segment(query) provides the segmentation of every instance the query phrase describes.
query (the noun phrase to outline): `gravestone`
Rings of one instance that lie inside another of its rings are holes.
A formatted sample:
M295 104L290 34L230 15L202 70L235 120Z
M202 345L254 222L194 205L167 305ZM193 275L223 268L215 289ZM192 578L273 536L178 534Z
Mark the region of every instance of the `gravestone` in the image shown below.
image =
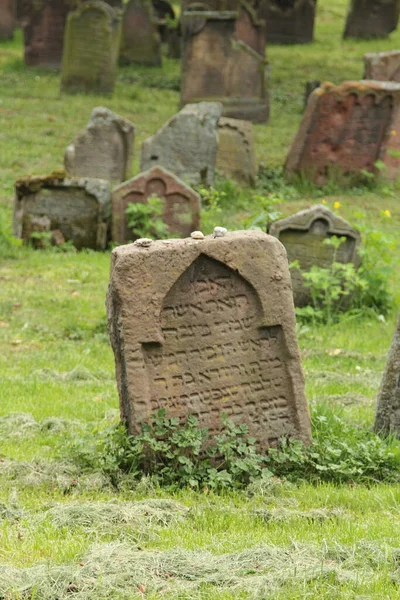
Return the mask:
M196 10L190 6L181 15L182 39L182 69L181 104L213 99L223 103L223 116L261 123L268 121L269 107L267 84L267 63L265 57L265 22L243 2L238 5L238 10Z
M309 97L312 93L314 91L321 86L321 82L317 80L311 80L306 82L305 87L304 104L304 108L305 106L306 108Z
M243 184L252 185L255 183L256 173L256 164L252 123L241 120L225 118L220 118L218 126L218 133L219 139L216 166L223 174L234 179Z
M267 28L267 37L268 43L277 44L296 44L311 43L313 40L314 26L317 0L266 0L264 12Z
M71 176L97 178L109 180L116 183L126 180L130 174L133 155L134 137L134 125L126 119L115 114L107 108L97 107L92 112L87 128L78 134L72 144L67 147L64 159L65 169Z
M121 29L121 12L100 0L90 0L85 2L75 11L69 14L65 35L61 87L62 91L72 93L89 93L112 94L114 88L120 43Z
M164 44L168 42L169 30L168 23L174 22L176 17L174 9L170 2L166 0L152 0L153 12L157 23L158 31L160 35L161 40Z
M364 55L364 63L365 67L364 74L364 79L380 81L391 81L400 83L400 53L399 49L394 51L375 53L369 53Z
M352 38L365 39L377 37L386 37L397 28L400 8L400 4L398 0L350 0L350 3L343 38Z
M188 105L166 122L158 132L143 142L141 158L141 171L146 171L156 165L164 167L191 185L201 184L208 185L213 185L218 144L218 123L222 109L222 104L211 102L200 102L202 103Z
M129 64L134 63L149 66L160 66L162 62L161 53L161 41L157 26L157 22L153 12L151 0L130 0L125 8L122 31L122 38L120 54L120 60L121 64Z
M74 7L76 0L37 0L34 2L30 2L26 9L26 13L23 22L24 44L24 57L26 65L44 68L52 70L59 70L61 66L63 50L64 33L68 14Z
M32 233L40 231L56 237L61 233L64 241L71 241L77 249L88 248L99 250L104 250L107 244L111 202L111 196L108 182L97 179L74 179L67 177L62 173L56 173L47 177L30 177L18 179L16 183L16 195L14 209L14 235L26 242L30 241Z
M182 418L193 415L213 434L220 430L222 413L237 424L247 423L250 435L264 448L277 443L282 436L295 437L310 442L310 423L304 392L304 384L295 330L295 320L289 273L285 253L278 241L262 232L244 231L213 238L155 241L139 240L133 244L116 248L113 252L107 305L110 335L115 357L122 420L127 422L130 433L137 433L157 410L164 407L168 416Z
M168 227L169 233L181 237L189 236L191 232L199 228L200 198L196 192L186 185L176 176L162 167L154 167L147 171L140 174L114 189L112 193L112 241L124 244L135 238L128 225L125 211L130 203L145 203L150 196L155 195L164 201L164 211L163 220Z
M15 0L0 0L0 40L5 40L12 39L14 34L14 30L16 26L16 7Z
M386 166L385 177L396 178L400 172L400 161L397 155L400 149L400 84L389 82L363 81L349 81L338 86L328 83L322 84L310 97L299 129L287 157L285 168L287 175L303 174L318 185L323 185L333 177L344 183L352 183L361 176L363 171L378 173L375 164L379 159Z
M334 250L331 246L324 244L325 240L334 236L346 238L344 242L337 251L336 262L359 264L357 249L360 242L360 234L350 224L323 205L317 205L309 209L303 210L284 219L275 222L270 226L269 233L280 240L285 247L287 252L289 264L297 260L301 271L308 272L313 265L323 268L327 268L332 264ZM312 302L309 290L304 286L301 272L296 268L292 268L291 273L294 300L295 306L304 306Z
M377 433L387 435L392 434L400 438L400 317L399 315L391 347L389 352L385 370L381 384L377 402L377 409L374 428Z

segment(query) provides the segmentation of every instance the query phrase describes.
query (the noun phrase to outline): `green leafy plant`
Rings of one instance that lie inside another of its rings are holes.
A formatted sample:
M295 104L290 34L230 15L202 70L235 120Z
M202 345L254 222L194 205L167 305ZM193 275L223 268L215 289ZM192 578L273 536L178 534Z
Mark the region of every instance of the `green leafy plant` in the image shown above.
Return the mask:
M212 187L208 188L201 186L196 189L200 195L202 200L201 221L201 226L204 233L207 234L211 233L215 227L221 225L221 216L223 212L222 205L227 196L226 192L218 190Z
M281 217L281 213L277 207L284 202L284 198L278 194L271 193L267 195L261 195L257 194L253 196L253 200L257 207L257 210L246 219L244 223L247 229L255 229L264 231L267 231L269 226L272 222L277 220Z
M145 203L130 203L126 209L127 221L129 227L136 238L148 238L161 239L168 236L168 226L163 222L164 206L164 201L156 195L151 195Z
M15 257L16 249L21 245L21 241L13 237L10 232L6 228L2 213L0 211L0 258L11 258Z

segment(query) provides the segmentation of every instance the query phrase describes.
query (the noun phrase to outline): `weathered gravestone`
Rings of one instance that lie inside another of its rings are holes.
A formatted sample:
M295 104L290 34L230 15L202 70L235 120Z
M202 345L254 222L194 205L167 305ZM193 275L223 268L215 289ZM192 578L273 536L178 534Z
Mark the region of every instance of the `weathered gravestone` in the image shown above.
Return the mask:
M166 0L152 0L152 5L158 28L158 29L162 42L166 43L168 41L169 31L168 23L171 23L175 21L176 17L174 9L170 2Z
M114 242L125 243L135 238L128 225L125 211L130 203L146 203L150 196L155 195L164 201L164 213L163 220L168 227L169 233L184 237L189 236L191 232L199 228L200 197L196 192L186 185L176 176L162 167L154 167L147 171L142 173L114 189L112 195L112 238Z
M363 81L345 82L338 86L325 82L310 97L298 132L287 157L285 168L288 175L303 173L318 185L326 184L330 177L335 177L343 182L352 181L364 171L376 173L375 163L380 159L386 166L385 175L391 178L397 177L400 172L400 160L397 156L400 146L400 84L387 82Z
M308 102L308 100L313 91L320 87L321 83L320 81L316 80L311 80L306 82L305 87L304 103L304 107L306 107Z
M365 67L364 74L364 79L380 81L391 81L400 83L400 50L395 51L375 53L369 53L364 55L364 63Z
M182 418L192 414L213 434L219 430L223 413L238 424L247 423L250 433L263 448L275 443L283 436L297 437L308 443L310 439L310 422L304 392L304 384L295 330L295 321L290 280L285 252L277 240L261 232L246 231L229 233L224 237L151 242L139 240L134 244L117 248L113 251L110 285L108 295L108 320L115 361L122 419L127 422L130 432L137 433L154 412L163 407L168 416Z
M253 185L255 181L256 173L256 164L253 133L253 125L246 121L236 119L220 118L218 126L218 135L219 139L216 166L223 174L236 180L241 183Z
M238 5L238 10L195 10L196 5L188 6L181 16L182 40L182 69L181 104L214 99L222 103L224 116L262 123L267 122L269 113L265 52L265 22L258 17L257 12L252 10L243 2Z
M33 232L39 232L51 236L56 239L61 237L62 241L71 241L77 249L86 248L101 250L106 249L111 203L111 196L108 182L97 179L70 179L61 173L45 177L30 177L17 180L16 185L16 194L14 210L14 235L26 242L30 241Z
M400 316L399 316L391 347L389 353L385 371L382 380L377 403L377 409L374 428L376 432L388 435L393 434L400 438Z
M120 63L127 64L133 63L150 66L160 66L162 61L161 56L161 39L158 31L157 22L154 15L151 0L130 0L125 8L122 31L122 40L120 54Z
M280 240L286 249L289 263L298 261L301 272L298 268L293 268L291 272L294 300L295 306L305 306L311 302L310 292L304 285L301 271L305 272L309 271L313 265L327 269L332 263L334 249L323 242L333 236L346 238L344 242L337 251L336 262L359 264L357 250L360 240L360 234L350 224L323 205L317 205L309 209L303 210L287 218L275 222L270 226L269 233Z
M16 7L15 0L0 0L0 40L5 40L12 39L16 25Z
M92 112L91 117L86 129L79 133L71 145L67 147L64 159L65 169L71 176L97 178L109 180L118 183L128 178L130 174L133 155L134 135L134 125L128 120L115 114L107 108L97 107Z
M26 9L26 14L23 21L24 45L25 49L24 53L25 65L57 70L60 69L63 55L63 48L64 34L68 13L73 10L76 4L76 0L36 0L29 3Z
M349 37L363 39L378 37L386 37L397 28L400 8L400 4L398 0L350 0L350 4L343 36L345 38Z
M317 0L266 0L264 12L267 29L267 37L268 43L277 44L292 44L311 43L313 40L314 26Z
M166 122L158 132L143 142L141 158L141 171L145 171L156 165L162 166L175 174L186 182L192 185L198 184L213 185L218 144L218 123L222 110L222 104L211 102L200 102L202 103L188 105Z
M73 93L87 92L109 94L113 92L115 82L121 34L121 12L100 0L90 0L80 5L78 9L68 15L67 25L65 34L61 86L62 91Z

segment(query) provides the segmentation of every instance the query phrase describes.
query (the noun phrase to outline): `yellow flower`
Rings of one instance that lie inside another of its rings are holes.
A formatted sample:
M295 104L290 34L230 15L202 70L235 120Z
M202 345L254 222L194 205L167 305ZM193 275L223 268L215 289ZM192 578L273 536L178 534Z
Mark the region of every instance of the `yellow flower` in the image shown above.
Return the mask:
M394 129L391 130L391 135L394 136L397 134L397 131Z
M389 218L391 217L391 213L390 210L387 209L383 211L383 215Z
M333 203L335 204L333 205L334 209L339 209L341 207L341 203L337 201Z
M326 199L322 199L321 203L322 201L322 204L327 204L327 203Z

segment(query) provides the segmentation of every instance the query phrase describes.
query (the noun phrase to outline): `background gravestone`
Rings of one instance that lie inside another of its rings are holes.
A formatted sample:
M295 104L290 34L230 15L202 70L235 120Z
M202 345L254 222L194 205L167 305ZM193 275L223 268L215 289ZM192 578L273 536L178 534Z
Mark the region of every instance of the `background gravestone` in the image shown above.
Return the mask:
M172 172L191 185L199 184L212 185L214 180L215 167L218 144L218 135L217 130L222 108L221 103L207 102L188 105L166 122L158 132L143 142L141 158L141 171L146 171L154 166L161 166Z
M343 182L353 182L362 175L362 171L377 172L375 165L377 160L381 160L386 166L385 175L391 178L397 177L400 171L400 159L395 156L400 149L400 85L390 82L361 81L357 82L345 82L338 86L328 83L322 84L310 97L300 127L291 147L286 160L285 169L288 175L303 173L318 185L324 185L332 176Z
M275 443L283 436L296 437L308 443L311 435L301 364L295 331L295 317L287 261L281 243L260 231L230 232L224 237L213 238L157 241L145 247L139 242L113 250L111 273L107 304L110 335L115 357L122 420L126 420L131 433L137 433L142 423L160 408L164 408L168 416L182 418L192 414L213 434L220 430L222 412L238 424L247 423L250 435L264 448Z
M399 316L389 354L378 397L376 415L374 428L376 432L387 435L393 434L400 438L400 316Z
M309 209L303 210L287 218L275 222L270 226L269 233L273 236L278 238L285 247L288 255L288 262L298 261L301 271L309 271L314 264L325 269L331 265L333 257L333 248L323 242L332 236L345 237L346 241L339 247L336 256L336 262L358 264L357 248L360 242L360 233L343 219L322 205L317 205ZM294 300L295 306L305 306L311 302L310 291L304 286L302 275L298 268L293 268L291 272Z
M121 182L128 178L130 174L133 156L134 136L134 125L126 119L115 114L106 108L98 107L93 110L87 128L78 134L72 144L67 147L65 154L64 162L66 171L73 176L105 179L115 182Z
M169 233L184 237L189 236L191 232L199 228L200 198L196 192L186 185L176 176L162 167L154 167L148 171L140 174L114 189L112 193L112 240L121 244L129 242L135 238L127 223L127 218L125 212L129 204L138 202L145 203L150 196L155 195L164 201L164 212L163 221L167 224Z
M166 0L152 0L153 11L157 24L158 29L161 39L164 43L168 42L169 31L168 22L172 22L175 21L176 17L174 9L171 3Z
M133 63L150 66L160 66L162 61L161 56L161 40L158 31L156 19L154 15L151 0L130 0L125 9L122 30L122 40L120 54L120 61L123 65Z
M369 53L364 55L364 63L365 67L364 74L364 79L367 79L381 81L392 81L400 83L400 51L396 51L375 53Z
M62 91L73 93L87 92L111 94L114 88L120 43L121 29L121 12L100 0L92 0L81 4L77 10L69 14L65 36L61 87Z
M309 43L313 42L314 26L317 0L266 0L265 5L265 18L267 29L267 37L268 43L277 44L294 44Z
M12 39L16 25L16 7L15 0L0 0L0 40L5 40Z
M241 120L225 118L224 117L219 120L218 129L218 138L217 167L219 171L243 184L254 185L256 176L256 164L252 123Z
M397 28L400 8L400 4L398 0L350 0L350 4L343 36L344 38L353 37L351 38L366 39L376 37L385 37Z
M107 243L111 201L109 185L107 181L96 179L71 179L60 173L45 177L31 177L18 179L16 183L16 194L14 210L14 235L26 242L30 241L31 232L37 232L50 233L54 238L61 237L62 242L71 241L77 249L88 248L99 250L105 250Z

